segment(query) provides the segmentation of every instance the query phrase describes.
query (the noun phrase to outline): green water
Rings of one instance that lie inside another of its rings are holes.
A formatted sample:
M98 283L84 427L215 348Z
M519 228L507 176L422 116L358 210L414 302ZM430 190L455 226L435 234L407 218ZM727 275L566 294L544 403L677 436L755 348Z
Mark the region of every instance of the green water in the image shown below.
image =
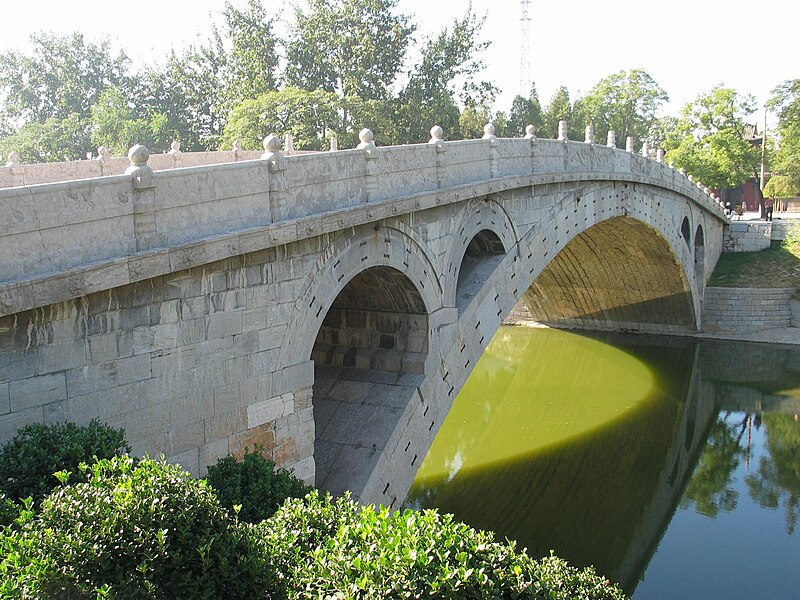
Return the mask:
M413 507L437 507L472 525L518 541L535 557L554 551L577 566L593 565L601 572L640 598L740 598L754 597L747 586L739 596L723 586L709 592L709 570L698 569L682 594L675 596L675 574L706 563L712 551L735 572L755 563L753 556L733 554L745 538L770 547L772 557L770 579L782 582L768 597L800 597L800 577L793 568L800 556L798 536L777 526L777 539L762 540L762 525L732 544L730 531L706 534L721 540L720 549L695 541L691 535L710 519L718 527L721 513L728 516L747 508L745 502L703 515L704 502L749 496L746 473L735 483L744 459L731 461L730 443L721 457L706 446L706 439L728 419L737 424L753 418L746 411L754 401L761 411L766 400L782 403L781 389L791 397L793 383L776 380L774 365L787 360L750 348L759 372L755 381L725 381L739 376L744 349L711 344L704 348L690 340L603 336L599 338L556 330L502 327L486 351L451 409L418 473L406 504ZM800 473L800 447L788 450L793 472ZM776 564L790 560L787 575L776 577ZM790 428L799 426L792 415L780 415ZM748 444L764 433L749 427ZM782 523L787 519L773 506L774 519ZM745 438L739 433L732 437L739 448ZM692 546L702 548L698 556L692 555ZM714 573L721 581L736 578ZM760 522L747 512L748 521Z

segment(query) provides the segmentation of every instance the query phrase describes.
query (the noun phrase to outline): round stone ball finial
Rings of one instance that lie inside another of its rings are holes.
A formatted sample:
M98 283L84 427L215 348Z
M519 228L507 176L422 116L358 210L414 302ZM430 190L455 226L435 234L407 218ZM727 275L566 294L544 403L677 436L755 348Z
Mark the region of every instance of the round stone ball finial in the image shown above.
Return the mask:
M359 139L362 144L369 144L374 143L374 133L369 129L364 127L359 133Z
M173 153L179 153L180 151L180 142L176 140L171 143L170 148L170 152Z
M431 138L430 143L434 143L438 141L443 141L444 132L441 126L436 125L431 128L430 132Z
M279 152L281 148L281 144L280 139L276 134L270 134L263 139L263 147L266 152L273 152L271 153Z
M495 136L496 129L494 125L490 122L485 125L483 129L484 133L483 139L487 139Z
M15 151L11 151L8 155L7 165L9 166L16 165L20 165L21 161L19 153Z
M536 129L535 125L531 124L528 124L525 130L526 132L525 138L528 139L532 139L536 137Z
M148 148L141 144L137 144L129 149L128 156L130 162L132 166L141 166L146 165L149 159L150 153Z

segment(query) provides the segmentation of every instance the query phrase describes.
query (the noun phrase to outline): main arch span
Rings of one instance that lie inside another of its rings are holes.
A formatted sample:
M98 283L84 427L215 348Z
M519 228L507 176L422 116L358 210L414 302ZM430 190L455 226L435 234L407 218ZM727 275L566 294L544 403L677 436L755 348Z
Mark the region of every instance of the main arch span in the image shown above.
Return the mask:
M199 474L219 457L257 445L278 463L336 493L350 488L360 500L394 505L403 500L418 467L453 400L500 324L515 309L555 326L684 334L698 330L705 282L720 255L726 218L718 203L682 175L660 163L612 148L550 140L499 140L494 138L288 157L273 152L248 163L150 173L134 170L130 175L0 190L8 232L0 237L4 260L0 271L0 442L27 422L100 419L125 428L136 453L162 453ZM70 233L97 231L73 248ZM45 212L60 202L67 208L56 216Z

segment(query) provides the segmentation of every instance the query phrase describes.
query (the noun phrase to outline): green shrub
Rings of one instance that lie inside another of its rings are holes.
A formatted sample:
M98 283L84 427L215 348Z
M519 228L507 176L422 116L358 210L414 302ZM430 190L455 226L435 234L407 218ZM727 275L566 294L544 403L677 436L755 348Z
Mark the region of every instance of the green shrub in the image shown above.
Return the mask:
M534 560L516 549L512 542L497 543L490 532L477 531L447 515L440 515L435 511L401 511L394 513L385 508L378 510L357 505L348 498L332 500L313 492L303 500L291 500L285 503L272 518L257 526L263 533L267 550L271 554L291 598L419 598L462 599L521 598L556 600L579 599L621 599L625 597L621 591L590 569L575 569L556 557Z
M96 597L98 593L108 593L117 598L264 598L276 580L252 526L235 521L220 504L207 484L193 478L178 467L147 458L137 463L130 457L122 456L83 467L88 473L88 481L60 488L44 499L28 533L34 539L40 565L45 565L32 591L35 597Z
M19 510L18 506L1 492L0 493L0 527L4 527L13 523L19 514Z
M0 448L0 490L13 500L20 500L30 496L37 503L59 484L53 473L60 471L70 471L69 481L73 483L81 480L83 476L78 467L83 462L93 462L94 458L109 458L131 450L125 439L123 431L92 420L87 426L78 426L73 423L61 423L48 425L37 423L28 425L19 430L13 439Z
M239 505L238 516L240 520L250 523L257 523L272 515L287 498L300 498L306 495L312 488L294 476L292 472L282 469L275 469L275 463L265 457L257 450L252 452L247 449L241 463L231 456L222 459L208 469L207 480L214 490L221 504L229 509Z

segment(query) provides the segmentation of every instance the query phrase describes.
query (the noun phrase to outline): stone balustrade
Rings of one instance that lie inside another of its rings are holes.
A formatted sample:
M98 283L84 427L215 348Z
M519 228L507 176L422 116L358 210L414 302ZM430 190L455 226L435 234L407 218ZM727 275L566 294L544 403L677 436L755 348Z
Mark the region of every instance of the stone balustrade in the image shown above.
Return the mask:
M256 156L242 151L183 153L175 146L170 154L149 155L146 149L131 153L131 159L110 159L72 163L103 177L0 189L0 315L57 302L67 294L81 295L230 256L274 246L368 222L524 186L570 181L609 180L655 185L684 195L720 220L727 222L721 202L673 168L638 154L592 143L538 139L531 127L524 139L495 138L494 128L488 126L483 140L445 141L442 129L434 126L429 144L377 147L369 129L361 132L362 143L355 149L283 156L277 136L265 137L265 152ZM20 177L12 164L0 177ZM44 165L23 165L26 173ZM200 162L213 159L218 164L198 166Z

